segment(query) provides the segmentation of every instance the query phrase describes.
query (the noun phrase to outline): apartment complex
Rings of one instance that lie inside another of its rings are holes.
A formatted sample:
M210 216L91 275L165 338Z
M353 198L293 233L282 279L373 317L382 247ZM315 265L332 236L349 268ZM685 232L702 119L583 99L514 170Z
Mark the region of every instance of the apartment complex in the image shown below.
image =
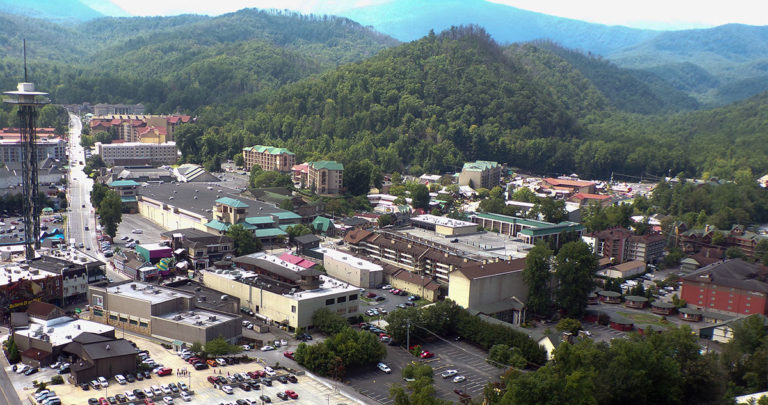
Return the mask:
M753 257L758 243L762 240L768 238L767 236L746 230L744 226L736 224L729 231L722 231L708 225L702 229L693 229L685 231L676 236L677 246L683 250L686 254L694 254L699 252L703 249L726 249L732 247L736 247L748 256ZM723 236L722 240L718 245L712 242L714 235L718 233Z
M663 258L664 250L666 243L666 238L660 234L634 235L633 232L625 228L612 228L601 231L588 234L582 236L582 240L591 247L598 256L608 258L617 263L622 263L630 261L641 261L645 263L655 263Z
M106 164L111 166L118 165L128 166L135 165L146 165L155 166L175 164L179 157L179 153L176 146L175 142L159 143L148 143L134 142L103 144L99 142L96 145L96 153L100 155L102 159Z
M464 164L462 170L459 175L459 185L464 186L469 186L473 188L483 188L490 189L500 184L502 173L502 167L499 163L490 161L478 161L474 162L468 162Z
M139 104L130 105L122 104L110 104L100 103L92 106L93 113L97 116L101 116L119 114L143 114L145 109L144 105L139 103Z
M289 172L295 164L295 155L287 149L260 145L242 148L242 153L244 161L244 169L250 171L254 165L258 165L263 170L268 171Z
M93 285L89 287L88 300L92 308L92 320L133 332L169 341L177 340L188 343L204 343L221 336L233 343L242 335L241 317L228 313L196 307L197 298L195 293L160 286L143 282L130 280L121 283Z
M120 140L126 142L141 142L143 137L147 137L147 142L151 142L150 138L161 136L165 139L161 142L173 141L176 128L182 124L195 121L192 117L184 115L162 115L122 114L117 113L113 114L98 114L90 119L90 124L91 132L93 133L101 131L110 133L115 140Z
M240 257L234 260L236 268L227 270L221 269L203 271L203 281L205 286L240 299L241 305L254 310L259 318L285 326L293 330L300 327L305 328L312 326L312 316L318 309L325 308L344 317L357 315L360 310L360 292L359 288L334 280L313 269L307 269L284 261L276 257L261 252Z
M49 158L55 160L64 161L68 160L66 152L68 143L64 138L58 136L54 136L52 128L39 128L37 133L36 144L36 154L38 162ZM21 136L17 129L7 128L0 131L0 163L4 164L21 162L24 158Z
M343 188L343 171L344 169L342 164L334 161L307 162L307 174L305 186L317 194L339 194Z
M446 285L449 281L449 273L470 262L477 262L478 260L463 256L461 252L444 245L422 241L404 234L391 232L385 233L375 233L360 229L355 229L346 234L345 239L353 253L359 254L412 272L430 277L440 283Z

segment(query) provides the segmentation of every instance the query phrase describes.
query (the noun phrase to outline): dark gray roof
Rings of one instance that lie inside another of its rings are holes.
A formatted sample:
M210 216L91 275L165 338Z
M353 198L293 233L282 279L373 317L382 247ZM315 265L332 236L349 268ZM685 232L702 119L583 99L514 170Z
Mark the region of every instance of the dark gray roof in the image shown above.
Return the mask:
M83 344L83 350L87 353L90 358L95 360L104 358L125 356L126 355L135 355L136 351L132 345L125 339L119 339L111 341Z
M113 338L100 335L89 332L83 332L71 340L75 342L82 344L89 344L93 343L109 341L113 340Z
M217 199L227 197L238 200L248 205L247 216L263 216L278 212L285 212L285 210L277 208L272 204L264 203L237 193L233 188L221 187L219 183L211 185L214 190L207 190L208 183L185 183L167 184L151 184L140 188L138 192L141 195L211 218L213 214L206 211L212 209ZM221 194L217 190L222 190ZM170 200L171 195L174 199Z
M306 234L308 235L304 235L296 237L294 239L297 243L306 244L317 242L320 242L321 240L320 238L313 234Z
M761 265L757 264L748 263L740 259L733 259L722 262L715 263L704 267L684 277L683 280L696 283L704 283L740 289L747 291L753 291L757 292L768 293L768 283L765 281L766 275Z
M358 226L370 224L370 221L367 220L362 218L356 217L351 217L349 218L345 218L341 220L342 223L347 226Z
M69 270L79 270L77 269L85 270L85 266L82 264L58 258L44 255L28 262L30 266L38 269L56 273L61 275L65 268Z

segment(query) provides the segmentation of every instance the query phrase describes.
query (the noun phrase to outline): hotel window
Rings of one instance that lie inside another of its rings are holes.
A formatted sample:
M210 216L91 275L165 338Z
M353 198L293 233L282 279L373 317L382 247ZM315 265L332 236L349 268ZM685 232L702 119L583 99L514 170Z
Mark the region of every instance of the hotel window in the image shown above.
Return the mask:
M292 313L296 313L296 306L294 305L291 306L291 311Z
M326 299L326 303L325 301L326 306L331 305L333 305L335 301L332 297L331 299Z
M109 315L109 319L115 321L117 320L117 316L115 315Z
M354 294L349 296L349 301L354 301L358 299L358 295L356 294Z
M346 302L346 297L338 297L337 299L337 303L342 303Z
M139 322L139 326L142 327L148 327L148 323L146 322Z

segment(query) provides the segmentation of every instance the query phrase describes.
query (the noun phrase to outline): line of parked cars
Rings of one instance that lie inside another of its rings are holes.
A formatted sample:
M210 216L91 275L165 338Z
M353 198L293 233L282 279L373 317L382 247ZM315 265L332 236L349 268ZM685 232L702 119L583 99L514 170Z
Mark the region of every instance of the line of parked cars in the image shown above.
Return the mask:
M253 391L261 389L261 385L271 386L275 380L283 384L298 383L298 379L293 375L283 375L277 376L275 371L271 367L267 367L263 370L258 370L245 373L236 373L230 376L208 376L206 380L224 392L231 395L234 394L235 387L247 392ZM277 397L284 400L291 399L298 399L298 394L294 391L289 389L278 393ZM235 403L239 405L257 404L259 402L246 399L238 399ZM264 403L270 403L272 398L262 393L258 399Z

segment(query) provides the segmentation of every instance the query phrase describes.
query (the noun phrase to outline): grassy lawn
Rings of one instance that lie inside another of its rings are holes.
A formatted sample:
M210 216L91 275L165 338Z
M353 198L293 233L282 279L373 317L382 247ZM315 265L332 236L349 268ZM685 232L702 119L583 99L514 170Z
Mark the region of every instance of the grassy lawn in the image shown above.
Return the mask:
M653 314L649 314L629 312L623 312L619 311L618 314L637 323L655 325L665 327L669 324L665 323L662 323L662 318L659 316Z

